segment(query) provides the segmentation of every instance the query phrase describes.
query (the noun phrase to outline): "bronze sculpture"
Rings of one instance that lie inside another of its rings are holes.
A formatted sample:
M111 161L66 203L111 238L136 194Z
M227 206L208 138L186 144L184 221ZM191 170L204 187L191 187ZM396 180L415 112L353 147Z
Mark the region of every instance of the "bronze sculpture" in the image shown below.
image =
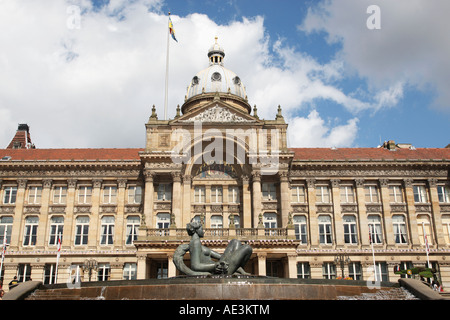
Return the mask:
M248 275L243 268L252 255L252 248L246 244L242 244L239 240L235 239L231 240L228 245L223 254L218 253L202 245L200 240L204 235L202 224L196 221L191 221L186 227L188 233L191 237L190 243L181 245L175 250L173 261L178 270L188 275L196 275L194 276L218 274L231 275L236 273ZM190 269L184 264L183 257L188 251L190 252L191 264ZM211 260L216 258L218 261Z

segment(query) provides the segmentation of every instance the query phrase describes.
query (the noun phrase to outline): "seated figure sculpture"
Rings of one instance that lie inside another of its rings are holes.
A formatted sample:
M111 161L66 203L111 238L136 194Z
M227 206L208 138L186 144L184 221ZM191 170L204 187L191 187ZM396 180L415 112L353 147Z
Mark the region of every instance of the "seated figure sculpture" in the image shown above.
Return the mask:
M236 273L248 275L243 268L249 259L252 253L252 248L246 244L242 244L239 240L235 239L231 240L223 254L218 253L202 245L200 240L204 235L204 231L200 222L192 221L186 225L187 231L191 238L190 243L180 245L175 251L173 259L174 263L178 270L188 275L203 275L220 274L231 275ZM190 252L191 264L190 269L184 264L183 257L188 251ZM216 258L218 261L211 260Z

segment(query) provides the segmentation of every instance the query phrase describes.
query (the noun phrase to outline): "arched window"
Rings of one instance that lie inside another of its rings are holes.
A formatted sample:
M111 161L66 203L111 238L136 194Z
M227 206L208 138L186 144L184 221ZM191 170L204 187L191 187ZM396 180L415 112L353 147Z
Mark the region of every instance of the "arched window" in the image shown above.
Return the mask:
M23 242L23 246L32 246L36 245L37 235L37 231L39 220L39 218L34 216L30 216L25 219L25 229Z
M112 216L103 216L101 220L101 229L102 229L100 245L112 245L114 241L114 228L115 218Z

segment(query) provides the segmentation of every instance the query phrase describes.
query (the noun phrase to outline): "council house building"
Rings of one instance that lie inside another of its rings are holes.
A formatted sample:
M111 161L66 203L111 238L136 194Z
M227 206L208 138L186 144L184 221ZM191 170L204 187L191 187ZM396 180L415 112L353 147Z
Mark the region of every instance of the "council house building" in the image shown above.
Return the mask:
M29 125L21 123L10 144L0 151L0 244L6 234L7 248L1 276L5 287L16 275L21 282L31 278L48 284L131 279L164 278L179 275L173 263L174 252L179 245L190 241L185 225L193 219L202 222L205 232L202 244L221 253L231 239L238 239L254 248L245 270L251 274L290 278L330 279L344 277L360 280L396 282L400 276L393 273L396 265L404 269L431 264L445 289L450 286L450 148L419 148L389 141L375 148L292 148L287 145L287 126L280 106L273 106L273 119L259 119L256 106L250 105L242 79L224 66L225 53L216 40L207 53L209 64L191 79L182 105L177 107L175 118L167 120L159 120L154 106L145 125L146 143L142 149L40 149L32 143ZM62 242L57 265L59 238ZM189 253L185 262L189 267Z

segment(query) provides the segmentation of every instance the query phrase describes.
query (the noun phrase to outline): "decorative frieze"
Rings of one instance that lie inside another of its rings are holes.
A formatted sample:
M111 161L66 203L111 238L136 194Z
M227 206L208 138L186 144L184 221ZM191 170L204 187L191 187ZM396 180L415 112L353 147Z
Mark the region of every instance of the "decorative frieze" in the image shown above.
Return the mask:
M370 204L366 203L366 211L369 213L381 213L382 211L382 205L380 204Z
M333 213L333 205L331 204L317 204L316 203L317 213Z
M117 211L117 206L115 205L101 205L100 208L100 213L116 213Z
M14 214L15 208L15 206L0 206L0 214Z
M306 204L292 204L292 209L294 213L307 213L308 211L308 205Z
M391 212L406 212L407 209L406 204L390 204Z
M78 205L74 207L74 213L90 213L91 211L91 205Z
M356 213L357 211L357 205L356 203L353 203L349 204L341 204L341 212L344 213Z
M425 213L431 212L431 204L415 204L415 208L416 212L427 212Z
M49 213L58 213L60 214L65 212L66 206L64 205L51 205L53 206L49 206Z

